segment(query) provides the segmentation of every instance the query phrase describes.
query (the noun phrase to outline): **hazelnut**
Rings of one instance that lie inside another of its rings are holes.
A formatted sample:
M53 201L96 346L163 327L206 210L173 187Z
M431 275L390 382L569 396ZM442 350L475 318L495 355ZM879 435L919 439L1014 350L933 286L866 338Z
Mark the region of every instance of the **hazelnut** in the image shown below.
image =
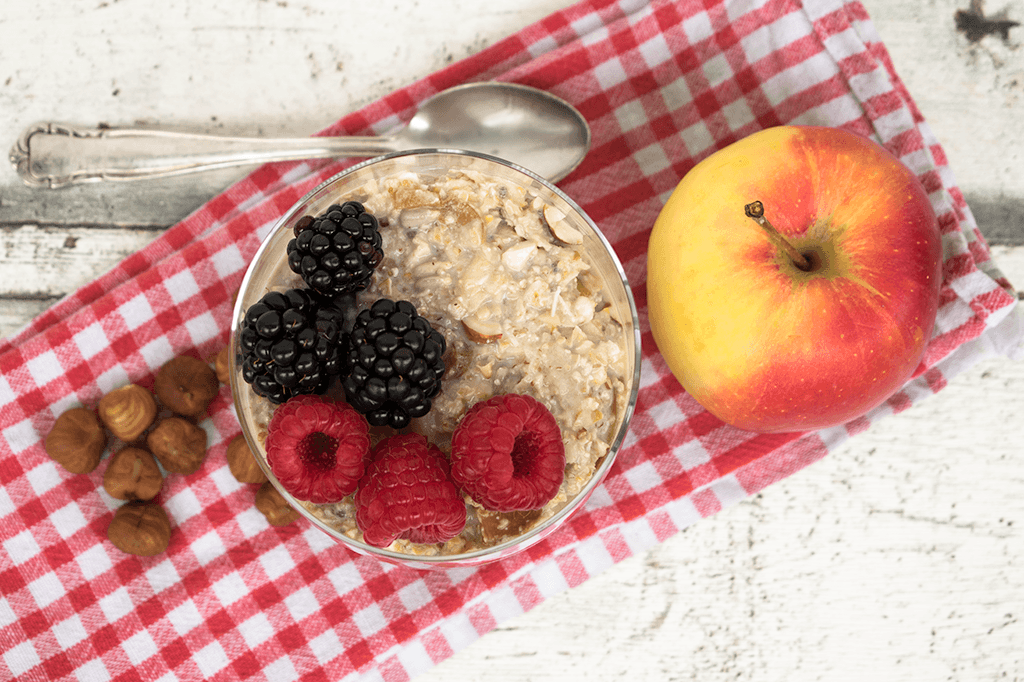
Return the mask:
M149 500L156 496L162 486L163 478L158 466L152 455L148 452L139 448L127 447L114 454L111 458L104 473L103 484L104 488L112 497L123 500L137 499L142 500Z
M163 405L178 415L189 417L196 417L204 414L209 404L219 391L219 382L213 369L206 362L187 356L182 356L173 359L164 364L157 373L154 390Z
M108 539L119 549L127 553L140 556L154 556L166 550L170 536L170 522L163 508L153 503L137 501L131 501L117 509L108 529Z
M229 375L230 365L229 360L230 346L225 346L218 354L215 359L214 366L215 373L219 382L225 384L229 384Z
M169 417L161 420L147 436L147 443L150 450L168 472L190 474L198 470L206 456L207 436L205 430L182 418Z
M267 481L261 486L256 495L255 502L257 509L263 513L271 525L282 526L289 524L299 518L299 513L291 506L271 483Z
M230 471L239 482L246 483L262 483L268 480L260 467L246 440L243 435L239 434L230 441L227 449L226 456Z
M89 409L82 407L68 409L58 417L45 439L44 447L49 456L71 473L89 473L95 469L106 446L107 435L96 415Z
M154 421L157 413L157 405L151 393L137 384L130 384L107 393L100 399L97 409L99 418L110 432L124 442L132 442L139 438Z

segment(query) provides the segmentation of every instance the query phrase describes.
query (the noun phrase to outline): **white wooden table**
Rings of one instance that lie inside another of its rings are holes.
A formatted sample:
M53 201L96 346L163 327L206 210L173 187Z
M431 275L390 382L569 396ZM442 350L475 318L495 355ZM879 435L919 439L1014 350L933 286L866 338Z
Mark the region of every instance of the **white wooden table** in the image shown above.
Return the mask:
M498 628L425 675L422 680L761 680L1023 680L1024 672L1024 451L1021 437L1024 365L998 359L981 363L933 398L859 436L840 451L796 475ZM9 146L24 127L39 120L126 125L136 123L225 134L308 135L363 104L487 45L569 3L564 0L386 2L360 3L349 0L163 0L6 0L0 19L0 128ZM1024 285L1024 27L972 42L955 27L955 10L987 11L990 18L1024 22L1024 3L953 0L862 0L891 52L897 68L947 152L959 182L1010 281ZM27 189L8 167L0 170L0 336L8 336L67 292L87 282L151 240L241 174L239 170L140 185L82 187L58 192Z

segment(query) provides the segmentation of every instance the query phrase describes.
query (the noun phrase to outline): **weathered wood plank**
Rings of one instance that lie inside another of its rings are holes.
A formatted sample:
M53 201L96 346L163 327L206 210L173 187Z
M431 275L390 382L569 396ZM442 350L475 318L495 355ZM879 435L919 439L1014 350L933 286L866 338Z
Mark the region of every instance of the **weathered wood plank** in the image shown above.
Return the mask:
M67 294L90 282L131 254L147 245L162 233L162 229L145 227L125 228L56 225L44 226L30 224L0 228L0 338L8 337Z
M60 297L95 278L150 242L163 232L157 229L66 226L53 226L23 225L0 230L0 268L3 272L0 300L4 297L29 298Z
M38 120L62 120L83 125L137 125L229 135L288 136L312 134L347 113L488 44L568 3L560 0L519 0L514 7L449 0L451 7L440 13L434 3L414 3L403 9L401 18L381 22L376 4L345 3L345 25L360 27L340 40L332 32L338 9L331 0L315 0L291 6L287 3L231 3L231 11L194 0L166 0L167 16L186 16L150 36L139 30L147 20L128 5L50 2L14 3L5 19L26 44L49 44L50 60L40 61L30 54L8 54L1 93L11 105L0 110L9 146L21 130ZM1024 58L1017 29L1004 41L997 34L973 43L957 31L954 15L965 7L963 0L864 0L900 74L944 148L964 193L982 209L981 230L1003 243L1024 243L1024 222L1018 216L1024 193L1024 129L1018 124L1024 100ZM29 190L9 171L0 174L0 226L29 222L168 225L178 221L241 174L235 171L127 185L95 185L57 192ZM1007 18L1024 22L1020 4L1006 6ZM406 26L417 40L392 40ZM251 78L263 78L267 87L243 87Z
M993 243L1024 244L1024 218L1020 217L1024 198L1024 128L1019 124L1024 114L1024 51L1020 47L1024 27L1015 28L1005 39L998 32L975 41L957 26L956 13L965 11L1024 23L1024 4L1000 2L969 2L958 0L862 0L893 61L896 70L946 153L950 166L973 211L983 234Z
M7 338L12 336L34 318L41 314L58 301L60 297L45 297L23 298L8 296L0 296L0 338Z
M142 227L165 228L185 218L204 203L243 176L247 169L231 169L142 182L91 184L53 190L27 186L4 173L0 182L0 228L4 229L30 223L52 225L101 225L111 227Z
M160 5L166 21L154 32L149 10L129 4L55 0L6 3L0 29L0 45L47 45L47 59L39 59L37 50L6 50L0 72L0 147L6 151L25 128L39 121L59 121L84 126L140 126L214 134L269 137L310 135L382 96L481 49L568 4L569 0L518 0L514 3L483 3L467 0L402 4L385 8L373 3L308 0L301 3L234 1L223 5L195 0L166 0ZM8 169L0 174L0 226L31 222L62 222L168 225L182 218L241 174L233 170L183 179L119 185L98 184L57 192L24 189L17 175Z

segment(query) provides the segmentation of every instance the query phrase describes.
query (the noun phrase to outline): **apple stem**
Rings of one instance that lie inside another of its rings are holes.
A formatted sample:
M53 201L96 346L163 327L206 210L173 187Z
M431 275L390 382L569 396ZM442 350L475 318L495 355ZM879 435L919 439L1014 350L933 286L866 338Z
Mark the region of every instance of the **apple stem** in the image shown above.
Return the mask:
M764 215L764 207L762 201L755 201L744 206L745 214L762 227L772 241L787 254L797 268L804 271L808 271L812 268L810 261L795 248L770 222Z

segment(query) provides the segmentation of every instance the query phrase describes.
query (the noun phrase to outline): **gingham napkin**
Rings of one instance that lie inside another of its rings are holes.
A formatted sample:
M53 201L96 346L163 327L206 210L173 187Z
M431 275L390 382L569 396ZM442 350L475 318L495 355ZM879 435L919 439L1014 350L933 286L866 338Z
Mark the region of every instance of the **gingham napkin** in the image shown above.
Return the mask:
M240 431L225 388L209 410L209 458L196 474L169 476L157 500L172 518L172 541L166 553L149 559L124 555L106 540L106 528L118 504L100 486L105 463L90 475L71 475L47 458L41 443L58 413L78 403L93 407L103 393L131 381L151 386L155 369L178 354L210 359L227 341L231 299L249 260L277 217L308 190L343 167L343 163L282 164L261 168L100 279L67 297L0 348L0 679L267 680L409 679L508 619L826 455L843 439L941 389L949 378L986 353L1019 350L1023 333L1011 286L997 271L937 143L897 76L860 2L833 0L687 0L653 2L589 0L568 8L473 56L342 119L327 134L381 134L410 117L418 102L446 87L470 80L507 79L548 90L574 103L592 124L595 145L583 165L560 185L603 229L623 263L640 309L643 338L643 375L636 416L616 467L585 508L565 528L518 557L476 569L418 572L354 555L304 521L274 529L253 506L254 488L235 482L225 463L226 443ZM845 427L809 434L756 435L726 427L683 392L658 355L646 322L645 255L648 232L665 199L688 168L717 149L761 128L790 123L838 126L879 139L919 175L939 216L947 261L938 324L917 377L882 407Z

